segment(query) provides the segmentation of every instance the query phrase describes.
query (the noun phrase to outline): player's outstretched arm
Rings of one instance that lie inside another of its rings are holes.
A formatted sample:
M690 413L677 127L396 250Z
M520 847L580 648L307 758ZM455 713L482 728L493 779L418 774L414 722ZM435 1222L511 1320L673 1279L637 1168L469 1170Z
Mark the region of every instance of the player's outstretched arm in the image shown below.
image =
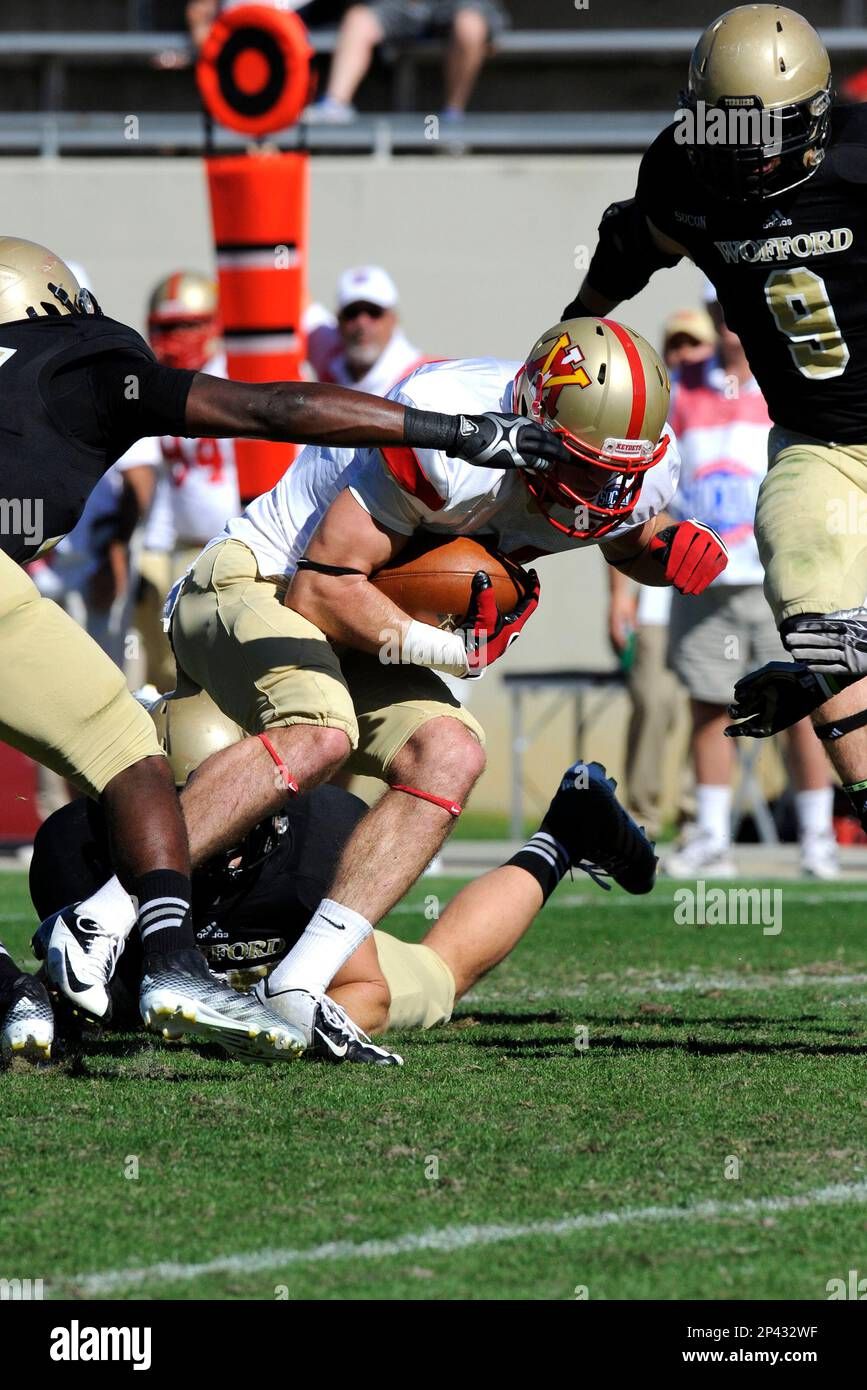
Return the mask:
M521 468L538 462L570 462L570 455L557 435L519 416L490 413L473 416L452 415L409 408L400 403L330 384L297 382L255 384L226 380L197 372L186 400L185 428L189 436L255 438L342 447L399 445L440 450L448 455L490 468Z

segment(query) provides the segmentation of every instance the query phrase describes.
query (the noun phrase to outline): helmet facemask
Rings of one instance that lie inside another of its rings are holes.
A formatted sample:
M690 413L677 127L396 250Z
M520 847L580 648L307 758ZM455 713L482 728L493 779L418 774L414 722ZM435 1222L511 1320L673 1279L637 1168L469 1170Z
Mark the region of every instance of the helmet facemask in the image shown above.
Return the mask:
M831 132L831 93L829 85L805 100L791 105L764 109L758 99L750 106L743 99L705 108L704 118L708 125L716 112L724 120L738 119L748 131L752 118L759 115L761 124L774 134L770 143L748 140L737 143L689 143L688 156L697 177L711 193L726 200L748 204L776 197L797 187L811 177L823 162ZM691 90L680 94L679 108L691 111L697 121L697 98Z

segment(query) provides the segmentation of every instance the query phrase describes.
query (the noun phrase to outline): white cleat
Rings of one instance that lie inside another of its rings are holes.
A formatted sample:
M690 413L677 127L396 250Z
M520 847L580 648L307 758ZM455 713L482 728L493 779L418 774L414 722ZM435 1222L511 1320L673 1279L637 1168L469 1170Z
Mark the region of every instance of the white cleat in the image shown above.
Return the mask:
M802 840L800 846L800 856L801 870L804 876L827 881L834 880L840 877L840 867L837 843L832 833L821 835L814 835Z
M672 878L680 880L691 880L699 877L732 879L737 876L737 868L730 855L729 846L700 831L678 849L668 855L664 862L663 873Z
M349 1062L391 1066L403 1066L403 1057L375 1043L351 1019L343 1008L325 995L318 999L306 990L298 989L270 992L269 980L265 979L256 985L253 992L261 1003L276 1011L305 1037L307 1056L338 1063Z
M217 1043L233 1055L247 1061L290 1061L305 1050L306 1041L302 1032L259 1001L253 993L241 994L213 976L197 949L165 955L147 963L141 983L139 1004L142 1018L148 1028L170 1042L188 1034Z
M26 974L15 980L0 1009L0 1052L5 1060L21 1057L34 1062L49 1060L54 1037L54 1017L48 993L42 983L32 975Z
M82 1014L102 1024L111 1018L110 985L120 956L125 946L125 938L105 932L92 918L80 915L76 904L58 911L43 922L33 937L32 946L37 958L44 960L50 988L66 997L76 1014Z

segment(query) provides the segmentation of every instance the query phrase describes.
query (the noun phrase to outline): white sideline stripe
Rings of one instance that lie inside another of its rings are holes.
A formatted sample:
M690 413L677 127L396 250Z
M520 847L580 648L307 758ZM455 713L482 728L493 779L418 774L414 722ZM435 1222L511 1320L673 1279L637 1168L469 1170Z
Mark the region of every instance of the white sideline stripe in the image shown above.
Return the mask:
M547 904L548 908L596 907L607 912L612 909L635 910L673 905L671 895L678 888L694 888L694 884L664 879L655 893L640 896L580 895L557 894ZM821 906L832 909L836 902L867 902L867 889L854 889L821 893L814 890L790 889L784 880L767 880L782 890L784 907L787 902ZM390 915L424 915L424 900L416 904L402 903L391 909ZM749 883L753 888L761 887L752 880L728 880L717 883L707 880L714 887L721 887L725 891L742 889L746 892L745 884ZM420 880L425 884L436 880ZM444 876L452 876L447 870ZM425 896L437 896L432 893Z
M293 1265L317 1264L341 1260L371 1260L429 1251L446 1253L528 1238L568 1236L575 1233L642 1223L661 1224L686 1221L702 1222L741 1216L752 1217L827 1206L867 1203L867 1181L850 1184L837 1184L795 1195L747 1199L736 1202L705 1201L682 1207L654 1206L607 1211L518 1224L454 1226L357 1243L346 1241L330 1242L306 1249L268 1248L259 1251L218 1257L205 1263L185 1264L166 1261L144 1267L104 1271L53 1281L55 1287L74 1286L77 1291L93 1295L136 1286L155 1280L170 1282L189 1281L217 1273L246 1274Z
M483 993L468 991L461 999L461 1003L479 1003L508 1002L523 1004L551 998L584 998L593 993L610 993L643 997L656 993L671 993L706 992L710 990L733 991L768 991L786 988L834 988L843 986L867 984L867 973L820 975L797 969L792 969L778 975L721 974L716 975L693 972L669 977L649 976L636 982L635 978L620 980L590 980L568 988L553 986L544 992L532 987L525 992L487 990Z

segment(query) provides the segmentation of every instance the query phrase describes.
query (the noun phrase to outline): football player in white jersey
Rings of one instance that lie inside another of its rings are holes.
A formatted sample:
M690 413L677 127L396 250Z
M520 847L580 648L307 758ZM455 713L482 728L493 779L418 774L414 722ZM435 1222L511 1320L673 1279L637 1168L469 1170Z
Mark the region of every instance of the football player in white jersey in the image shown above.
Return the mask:
M145 526L139 564L141 581L136 621L145 649L146 681L161 692L173 689L175 682L174 659L162 626L162 608L169 589L191 564L204 545L241 508L233 439L183 438L165 435L154 441L162 460L153 501ZM229 373L220 341L217 284L201 272L175 271L160 281L151 294L148 309L148 337L158 361L170 367L190 369L225 378Z
M503 413L503 438L509 438L511 412L521 410L560 438L571 461L533 471L493 465L497 441L468 467L438 448L306 449L273 491L257 499L207 547L182 583L173 609L171 630L182 689L204 688L227 715L252 735L203 763L181 797L194 863L230 846L290 797L327 779L341 766L381 777L388 789L349 839L328 892L297 943L259 991L314 1044L329 1046L335 1061L347 1056L346 1034L324 991L352 954L369 979L377 973L373 927L403 895L442 844L483 768L483 730L444 687L436 671L472 676L503 654L537 607L540 585L533 571L513 612L498 613L487 574L476 575L469 611L453 633L412 620L368 582L369 576L397 556L414 533L486 536L516 559L593 544L634 578L698 594L725 567L725 548L710 529L692 520L674 523L664 510L677 481L677 451L666 421L670 383L658 355L640 336L612 321L589 318L557 324L540 337L524 364L485 359L428 365L400 384L390 397L412 410Z

